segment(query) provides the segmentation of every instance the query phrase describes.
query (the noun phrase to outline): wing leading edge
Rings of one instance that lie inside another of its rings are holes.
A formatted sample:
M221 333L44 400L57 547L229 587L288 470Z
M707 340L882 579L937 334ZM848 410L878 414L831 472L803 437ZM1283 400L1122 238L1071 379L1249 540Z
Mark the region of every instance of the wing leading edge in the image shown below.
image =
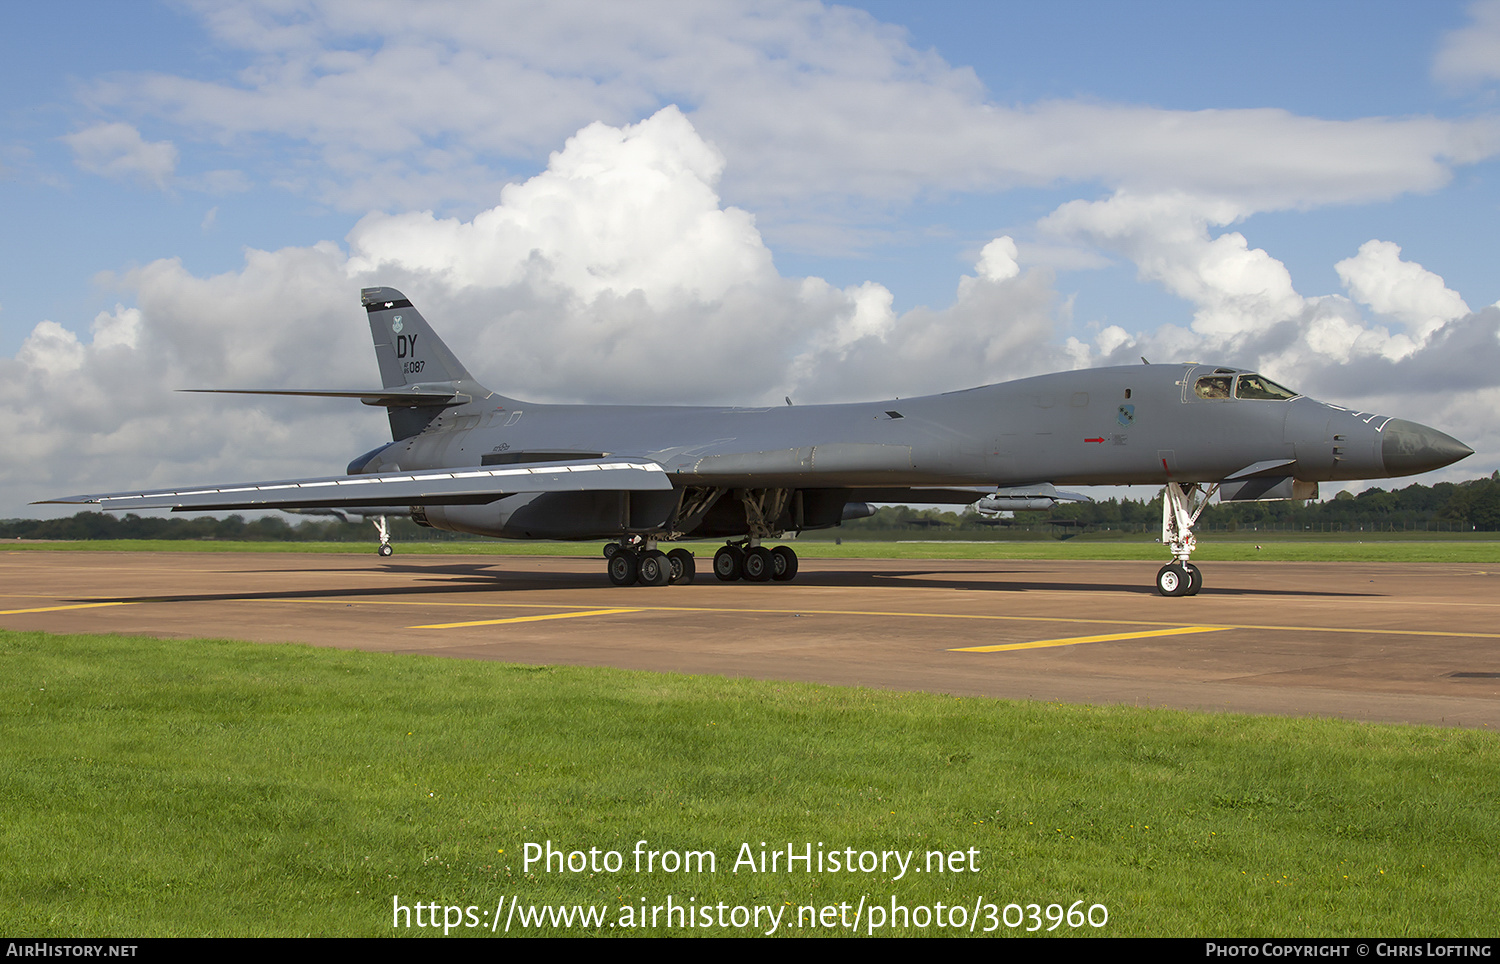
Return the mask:
M474 467L205 486L179 489L67 496L34 504L96 505L104 510L165 509L191 511L332 507L485 504L516 493L550 492L671 490L672 484L660 465L655 462L621 459L484 468Z

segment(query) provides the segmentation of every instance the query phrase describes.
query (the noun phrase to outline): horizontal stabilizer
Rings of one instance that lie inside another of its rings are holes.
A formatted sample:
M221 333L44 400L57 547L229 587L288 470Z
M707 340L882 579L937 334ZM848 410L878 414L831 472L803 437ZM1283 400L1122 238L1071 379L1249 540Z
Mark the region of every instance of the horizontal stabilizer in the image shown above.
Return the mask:
M266 390L244 389L184 389L179 391L194 393L215 393L338 398L357 398L367 405L391 408L401 408L423 406L450 406L464 404L471 401L471 396L440 385L415 385L375 390Z
M96 506L112 512L164 508L179 511L237 510L321 507L362 507L473 504L489 503L511 494L538 492L671 490L672 485L658 463L628 459L488 468L472 467L459 469L328 477L154 491L71 496L39 502Z

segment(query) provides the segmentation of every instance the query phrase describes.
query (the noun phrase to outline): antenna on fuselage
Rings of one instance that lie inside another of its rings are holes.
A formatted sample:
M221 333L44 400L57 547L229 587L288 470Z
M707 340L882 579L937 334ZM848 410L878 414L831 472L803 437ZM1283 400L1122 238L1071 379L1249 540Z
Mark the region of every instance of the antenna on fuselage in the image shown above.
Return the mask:
M1149 366L1150 365L1149 361L1144 357L1146 356L1140 356L1143 363L1144 364Z

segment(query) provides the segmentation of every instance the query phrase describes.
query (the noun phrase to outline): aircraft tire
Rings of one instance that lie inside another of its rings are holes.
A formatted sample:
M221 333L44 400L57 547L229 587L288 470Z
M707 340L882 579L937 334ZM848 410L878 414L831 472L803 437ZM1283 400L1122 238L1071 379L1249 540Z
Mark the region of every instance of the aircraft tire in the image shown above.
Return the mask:
M638 582L644 586L664 586L669 583L671 574L671 566L665 553L659 550L650 550L640 555L638 566Z
M667 558L670 565L671 577L669 581L673 584L690 584L694 581L696 573L695 558L691 552L682 548L678 548L667 553Z
M1184 594L1190 596L1197 595L1201 590L1203 583L1201 572L1198 567L1190 563L1183 564L1190 577L1190 582L1189 587Z
M773 558L773 567L772 578L777 581L791 581L797 574L799 566L798 558L794 550L786 546L778 546L771 550Z
M757 582L769 582L774 576L774 559L770 550L762 546L758 546L749 549L745 552L743 568L743 577L746 581Z
M603 548L603 555L606 560L611 559L621 551L621 545L616 542L607 542Z
M381 544L378 549L378 554L382 557L390 557L394 551L392 547L388 544Z
M714 557L713 564L714 572L717 578L725 582L731 582L740 579L743 574L743 554L738 547L727 545L718 550Z
M1163 567L1159 570L1156 580L1156 586L1159 593L1164 596L1174 597L1185 595L1190 587L1191 583L1191 577L1178 563L1174 562Z
M607 570L609 578L612 584L618 586L628 586L636 583L639 573L639 566L637 558L634 552L626 551L619 551L607 561Z

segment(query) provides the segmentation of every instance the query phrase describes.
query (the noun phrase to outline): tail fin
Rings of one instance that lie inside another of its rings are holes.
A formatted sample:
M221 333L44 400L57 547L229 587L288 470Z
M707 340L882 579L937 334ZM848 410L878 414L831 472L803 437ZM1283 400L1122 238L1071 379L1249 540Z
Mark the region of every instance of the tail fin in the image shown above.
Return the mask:
M386 389L413 389L430 386L441 391L452 388L454 395L474 398L493 397L492 393L477 383L407 298L393 287L362 288L361 299L366 309L383 385ZM398 441L421 432L453 402L396 406L384 401L387 406L393 439Z
M361 298L367 312L384 388L394 388L416 384L472 382L471 376L406 297L393 287L362 288Z
M362 289L383 384L382 390L306 389L184 389L193 392L360 399L367 405L387 407L394 440L399 441L419 433L447 409L483 399L488 406L516 407L516 402L493 393L477 383L401 292L390 287Z

